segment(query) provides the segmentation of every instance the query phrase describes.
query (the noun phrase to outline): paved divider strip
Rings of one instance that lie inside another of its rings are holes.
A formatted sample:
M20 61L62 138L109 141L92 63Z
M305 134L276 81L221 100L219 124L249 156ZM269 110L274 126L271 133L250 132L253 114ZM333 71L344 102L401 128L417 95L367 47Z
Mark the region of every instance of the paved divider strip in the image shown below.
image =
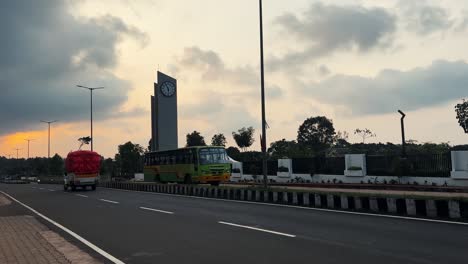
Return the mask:
M305 207L326 208L331 209L397 215L416 217L421 217L435 219L450 219L459 221L468 222L468 202L461 200L437 199L412 198L404 197L389 197L360 194L361 195L343 193L337 194L331 194L300 191L291 191L265 190L249 188L238 188L212 187L193 185L177 185L149 183L101 182L99 186L109 188L181 195L234 200L264 203L291 205Z

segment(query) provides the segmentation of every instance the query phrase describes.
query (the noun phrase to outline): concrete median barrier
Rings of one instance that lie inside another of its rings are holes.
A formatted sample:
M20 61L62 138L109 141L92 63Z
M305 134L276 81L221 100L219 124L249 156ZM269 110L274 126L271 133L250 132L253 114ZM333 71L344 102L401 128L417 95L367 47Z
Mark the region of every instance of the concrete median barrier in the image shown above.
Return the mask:
M237 200L268 203L278 203L287 205L357 211L380 214L405 215L405 216L457 220L468 222L468 201L462 201L455 199L428 199L405 197L384 197L384 195L377 196L362 194L357 195L353 193L333 193L298 191L278 191L273 189L269 190L246 188L212 187L193 185L159 184L155 183L115 182L100 182L100 187L110 188L134 191L162 193L181 195L205 197L215 199L220 199Z

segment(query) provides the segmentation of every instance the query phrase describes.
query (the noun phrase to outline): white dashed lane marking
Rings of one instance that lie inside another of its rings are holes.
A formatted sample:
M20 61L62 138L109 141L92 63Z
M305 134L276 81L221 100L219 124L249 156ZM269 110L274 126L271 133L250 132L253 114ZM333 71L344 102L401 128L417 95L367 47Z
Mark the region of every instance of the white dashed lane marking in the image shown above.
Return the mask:
M162 213L169 214L174 214L174 212L172 212L161 210L151 208L143 207L138 207L141 209L151 211Z
M274 234L289 237L294 238L297 236L295 235L289 234L275 231L263 229L260 228L243 225L236 224L227 222L219 221L218 223L231 226L242 228L259 231Z
M120 203L115 201L103 199L98 199L101 201L115 204L119 204Z

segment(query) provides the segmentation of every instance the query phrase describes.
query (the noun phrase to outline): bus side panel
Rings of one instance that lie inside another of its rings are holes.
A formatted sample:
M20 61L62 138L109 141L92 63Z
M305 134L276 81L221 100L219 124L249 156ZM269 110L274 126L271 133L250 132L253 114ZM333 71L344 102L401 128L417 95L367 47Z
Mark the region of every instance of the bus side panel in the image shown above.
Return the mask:
M145 166L144 169L144 181L147 182L153 182L158 180L157 177L157 170L156 166Z

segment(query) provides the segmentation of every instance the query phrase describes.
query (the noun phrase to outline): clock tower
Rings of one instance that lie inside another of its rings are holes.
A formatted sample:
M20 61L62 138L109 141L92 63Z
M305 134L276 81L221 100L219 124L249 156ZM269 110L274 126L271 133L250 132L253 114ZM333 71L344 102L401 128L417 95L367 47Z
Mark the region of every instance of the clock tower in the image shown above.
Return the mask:
M176 149L178 148L178 126L177 103L177 80L165 74L158 71L157 74L157 83L154 83L154 96L151 96L151 121L152 135L151 151L158 151Z

